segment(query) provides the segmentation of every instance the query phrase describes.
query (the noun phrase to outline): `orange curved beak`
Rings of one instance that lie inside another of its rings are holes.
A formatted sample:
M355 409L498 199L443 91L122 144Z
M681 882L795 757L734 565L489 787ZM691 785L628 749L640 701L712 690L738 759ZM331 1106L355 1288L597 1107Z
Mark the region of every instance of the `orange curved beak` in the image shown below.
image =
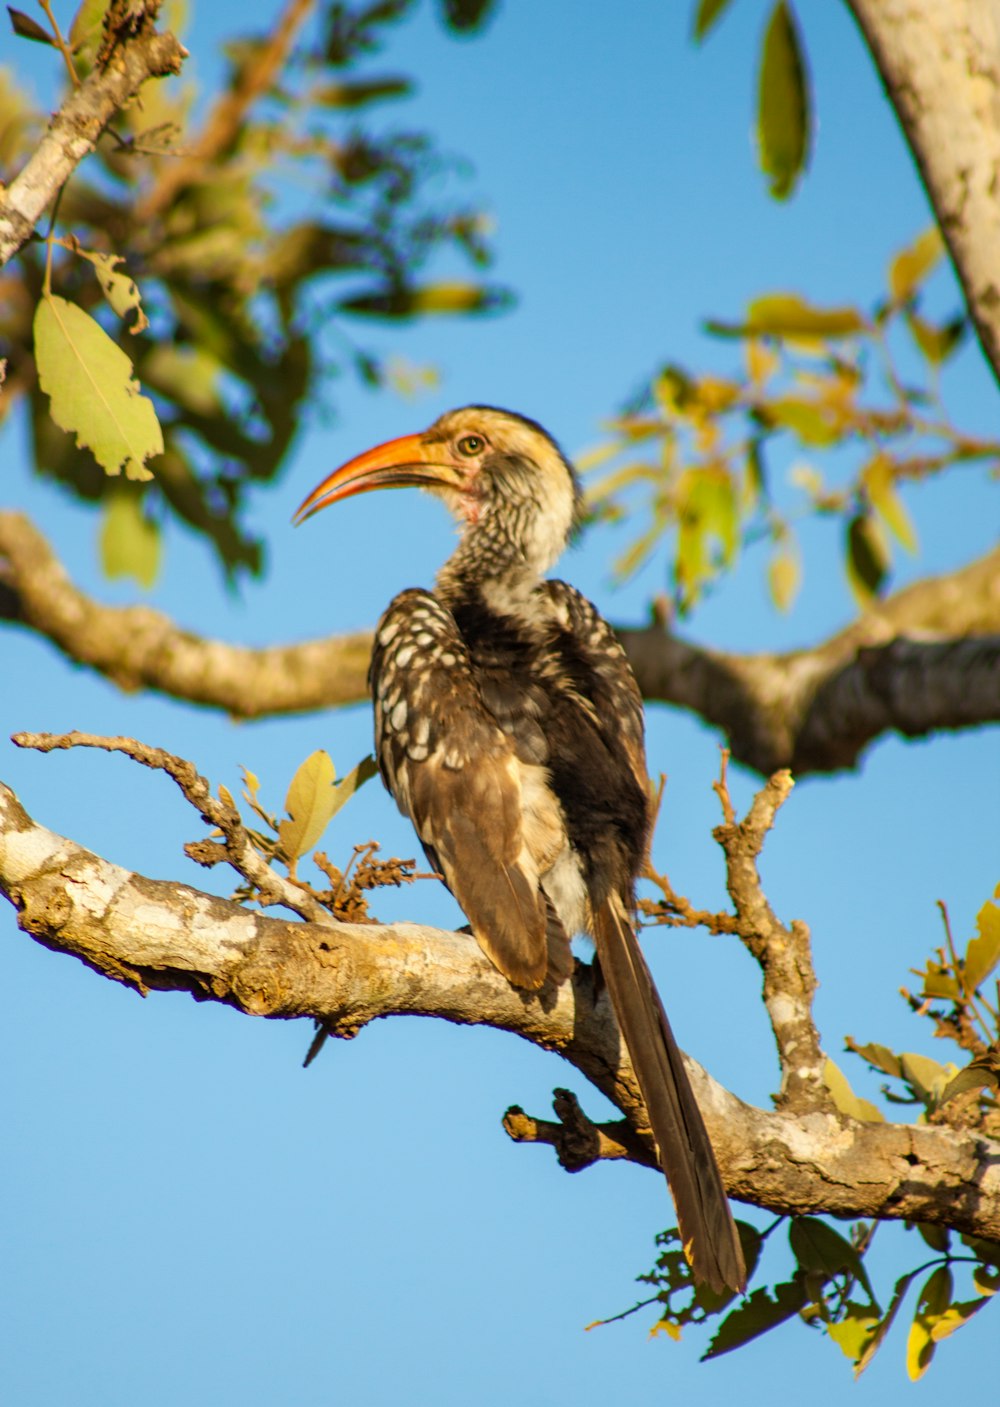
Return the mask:
M317 486L304 500L294 514L292 521L297 526L325 507L354 495L383 488L410 486L461 488L464 481L459 470L444 461L445 448L441 443L427 442L423 434L413 434L388 441L354 458L337 469Z

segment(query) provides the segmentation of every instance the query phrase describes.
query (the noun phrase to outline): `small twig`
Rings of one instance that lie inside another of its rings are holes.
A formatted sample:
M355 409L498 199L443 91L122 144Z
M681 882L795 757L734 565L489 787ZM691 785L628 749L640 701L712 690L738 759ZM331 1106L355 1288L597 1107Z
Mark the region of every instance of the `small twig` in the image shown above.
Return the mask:
M198 773L193 763L163 750L124 736L108 737L73 731L63 735L21 732L13 735L12 740L16 745L45 753L77 747L89 747L123 754L144 766L167 773L175 782L188 802L198 811L204 820L223 833L226 860L269 903L282 905L309 922L330 926L337 922L321 905L298 886L285 879L269 866L254 847L239 812L230 803L213 797L208 780Z
M74 88L79 88L81 81L76 71L72 51L62 35L59 25L51 6L51 0L38 0L52 27L56 46L61 54L71 82Z

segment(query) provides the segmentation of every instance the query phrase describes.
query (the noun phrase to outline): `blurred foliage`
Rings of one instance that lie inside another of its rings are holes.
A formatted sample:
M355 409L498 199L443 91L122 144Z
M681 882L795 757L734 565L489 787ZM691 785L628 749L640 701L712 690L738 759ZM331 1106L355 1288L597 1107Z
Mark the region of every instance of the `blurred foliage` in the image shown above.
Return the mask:
M733 1294L717 1295L694 1283L676 1229L656 1237L661 1250L654 1270L637 1278L656 1292L604 1324L655 1304L661 1313L651 1332L679 1339L684 1328L720 1319L705 1358L718 1357L795 1318L832 1340L860 1375L886 1339L912 1286L919 1283L905 1350L907 1374L915 1381L928 1369L938 1343L971 1320L1000 1288L1000 1243L954 1233L938 1225L902 1224L919 1246L920 1263L896 1280L884 1304L872 1284L877 1272L868 1258L879 1223L860 1221L838 1229L819 1216L779 1218L762 1232L738 1221L751 1287L740 1303ZM980 1131L985 1137L1000 1138L1000 980L1000 907L1000 886L977 914L976 931L959 953L943 904L945 942L915 975L921 980L918 992L901 991L914 1013L931 1021L935 1037L947 1040L972 1059L962 1067L914 1052L897 1054L877 1043L861 1045L847 1036L845 1046L893 1082L881 1088L889 1105L914 1107L918 1123L942 1123ZM668 878L647 867L645 875L661 892L660 899L639 901L642 914L651 924L707 928L711 933L737 932L735 915L699 911L673 890ZM826 1084L838 1112L856 1120L882 1122L886 1118L879 1106L855 1094L842 1070L827 1059ZM772 1285L752 1287L767 1243L781 1226L786 1226L793 1270Z
M785 200L793 193L809 162L814 124L812 92L802 39L793 7L784 0L778 0L771 10L763 32L758 64L756 134L760 167L768 181L770 194L777 200ZM705 39L732 4L732 0L697 0L693 16L693 37L698 43Z
M860 605L866 606L888 583L894 545L916 552L916 535L901 491L961 464L1000 465L1000 441L967 435L951 419L940 394L940 371L967 331L964 314L933 322L921 309L923 284L944 253L936 226L892 259L885 293L870 307L818 307L793 292L775 292L752 300L741 322L709 321L709 333L741 344L744 368L730 377L696 373L675 363L665 365L612 426L610 439L581 460L581 467L594 471L587 497L592 515L615 522L626 518L641 529L615 564L620 577L636 572L657 550L668 549L675 606L686 612L747 544L767 543L769 589L777 607L792 605L803 574L795 527L806 518L827 517L841 523L846 577ZM811 456L822 453L823 471Z
M410 95L410 78L372 67L389 32L414 9L416 0L313 4L287 0L266 17L264 32L228 43L224 76L214 92L183 79L151 82L64 189L54 222L0 276L0 344L9 364L0 417L20 401L27 408L36 470L105 510L101 553L108 569L150 584L159 558L158 527L171 514L210 542L228 578L262 569L262 545L241 523L249 488L275 480L309 408L329 408L328 381L348 367L376 387L386 379L382 366L347 330L359 317L401 319L440 313L480 313L503 307L507 295L478 276L490 260L483 213L441 200L440 191L457 169L423 132L387 129L380 109ZM0 69L0 177L10 180L37 144L48 117ZM61 56L82 77L98 62L106 3L84 0ZM133 376L151 400L163 435L109 437L117 417L97 414L98 400L135 401ZM467 35L486 21L492 5L468 0L435 7L449 30ZM124 464L137 476L146 460L154 478L144 492L125 496L96 460L113 474ZM434 279L430 266L450 253L472 267L475 277ZM36 344L50 374L36 360L32 323L40 306L45 343ZM182 27L183 6L167 4L163 24ZM67 79L59 53L52 52L52 83Z

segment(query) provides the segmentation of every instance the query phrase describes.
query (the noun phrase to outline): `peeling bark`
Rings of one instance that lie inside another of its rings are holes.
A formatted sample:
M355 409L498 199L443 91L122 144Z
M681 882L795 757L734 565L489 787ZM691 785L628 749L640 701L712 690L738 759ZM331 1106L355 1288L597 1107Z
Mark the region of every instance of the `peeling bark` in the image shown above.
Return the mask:
M324 926L266 917L178 883L151 880L120 868L33 822L10 790L0 785L0 889L15 907L20 928L51 949L75 955L99 973L143 991L181 989L255 1015L279 1019L315 1017L340 1036L350 1036L375 1017L414 1014L503 1029L565 1057L610 1098L638 1131L646 1126L641 1102L603 990L596 990L590 967L578 964L570 983L533 997L509 987L468 937L413 924ZM1000 1240L1000 1145L963 1129L857 1122L823 1110L797 1116L748 1106L688 1058L688 1066L730 1194L776 1212L918 1220ZM620 1137L609 1139L608 1154L647 1162Z

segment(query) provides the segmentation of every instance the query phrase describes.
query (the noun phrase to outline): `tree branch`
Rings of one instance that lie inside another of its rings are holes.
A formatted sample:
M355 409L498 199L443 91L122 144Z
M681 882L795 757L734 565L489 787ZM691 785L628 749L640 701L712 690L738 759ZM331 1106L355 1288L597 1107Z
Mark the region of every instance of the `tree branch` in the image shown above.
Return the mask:
M159 7L158 3L146 7L148 15L134 32L123 32L104 63L96 67L78 88L74 89L56 114L31 157L9 187L0 189L0 267L19 251L33 233L38 221L80 162L93 149L106 126L136 94L147 79L178 73L188 53L172 34L159 34L153 29L152 16Z
M952 258L984 353L1000 382L1000 206L996 178L1000 163L1000 17L994 0L846 0L876 64L909 145Z
M347 1037L378 1016L417 1014L506 1030L567 1058L616 1104L634 1126L645 1124L639 1093L615 1028L606 993L588 967L578 964L571 981L554 991L531 997L506 983L467 936L411 924L323 926L268 918L178 883L155 881L122 869L34 823L9 789L0 784L0 890L13 903L20 928L54 951L74 954L96 971L145 992L175 988L269 1018L312 1017ZM1000 1240L1000 1144L951 1128L857 1122L819 1111L798 1118L749 1107L687 1061L729 1191L740 1198L781 1213L827 1212L836 1216L908 1218Z
M852 767L868 744L892 729L913 736L1000 721L1000 548L949 576L927 579L891 596L843 631L815 648L781 654L736 655L704 648L670 635L662 625L618 629L645 697L689 709L724 732L733 757L766 776L787 766L798 776ZM74 587L43 536L24 515L0 511L0 618L28 628L48 639L75 663L86 665L130 691L149 689L244 718L304 712L355 703L365 698L371 636L368 631L292 645L252 649L210 640L181 629L161 613L143 606L105 607Z

